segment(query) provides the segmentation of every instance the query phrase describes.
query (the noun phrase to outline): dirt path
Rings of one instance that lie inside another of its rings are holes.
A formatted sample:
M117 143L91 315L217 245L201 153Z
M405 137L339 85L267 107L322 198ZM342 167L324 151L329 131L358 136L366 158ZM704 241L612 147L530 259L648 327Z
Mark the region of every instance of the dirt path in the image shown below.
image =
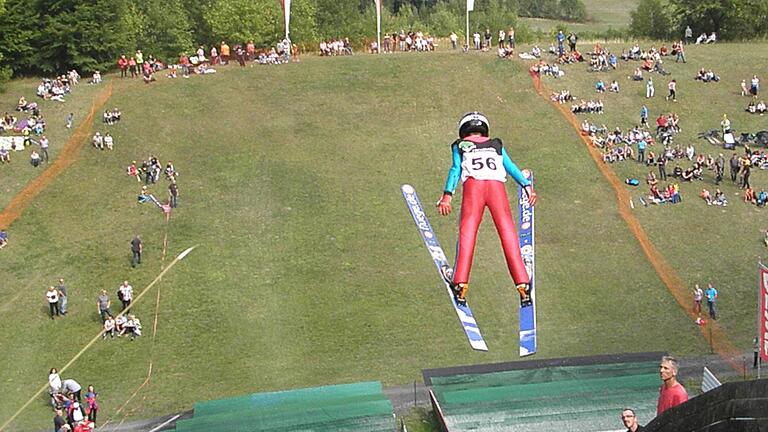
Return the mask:
M591 145L587 137L582 134L579 122L574 114L568 108L567 104L554 103L547 97L551 92L541 82L540 77L532 74L533 84L537 93L555 106L580 137L597 167L612 187L616 195L619 213L627 224L629 229L639 243L644 253L670 292L692 321L698 317L691 307L692 295L686 284L651 241L632 211L630 204L630 196L623 183L612 170L603 162L599 151ZM706 339L711 339L711 343L715 352L734 369L740 373L744 373L744 367L740 359L741 353L729 340L724 330L714 321L709 320L707 325L699 327L702 334Z
M92 130L92 125L94 116L112 95L112 84L110 81L93 101L88 115L75 130L72 136L67 140L57 158L40 175L29 182L10 202L0 213L0 229L6 229L17 219L44 188L60 174L76 161L83 145L87 142Z

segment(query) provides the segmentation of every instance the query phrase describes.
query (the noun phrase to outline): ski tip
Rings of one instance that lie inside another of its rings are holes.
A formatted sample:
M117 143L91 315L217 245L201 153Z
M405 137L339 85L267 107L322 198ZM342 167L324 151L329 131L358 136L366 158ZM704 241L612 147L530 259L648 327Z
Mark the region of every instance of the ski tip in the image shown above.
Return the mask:
M488 348L485 342L486 341L470 341L471 346L474 350L487 352Z
M415 190L412 185L406 184L404 184L401 186L401 190L406 193L414 193L415 191Z

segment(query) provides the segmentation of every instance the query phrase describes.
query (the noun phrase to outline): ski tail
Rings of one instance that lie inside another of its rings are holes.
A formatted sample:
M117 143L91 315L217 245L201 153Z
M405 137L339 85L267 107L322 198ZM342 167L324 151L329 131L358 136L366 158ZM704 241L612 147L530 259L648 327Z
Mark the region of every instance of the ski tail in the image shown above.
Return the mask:
M521 357L535 354L537 350L535 285L535 245L534 234L535 230L534 207L530 205L527 194L521 186L518 191L519 241L523 260L530 279L530 304L521 304L519 318L519 353ZM533 173L525 169L524 174L533 183Z
M402 185L401 190L409 210L440 276L465 334L472 348L479 351L488 351L487 345L482 336L479 328L471 310L468 305L456 302L444 269L450 268L447 258L428 219L414 188L409 185Z

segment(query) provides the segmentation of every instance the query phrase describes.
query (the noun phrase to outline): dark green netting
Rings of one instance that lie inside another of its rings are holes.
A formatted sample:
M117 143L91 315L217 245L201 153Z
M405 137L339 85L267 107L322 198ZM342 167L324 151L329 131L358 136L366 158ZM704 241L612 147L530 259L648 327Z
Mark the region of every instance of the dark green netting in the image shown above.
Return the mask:
M200 402L195 405L194 418L177 422L175 430L185 432L212 431L295 432L306 431L373 432L394 430L395 424L391 402L383 395L380 382L366 382L360 383L276 392L255 394L247 396L213 401Z

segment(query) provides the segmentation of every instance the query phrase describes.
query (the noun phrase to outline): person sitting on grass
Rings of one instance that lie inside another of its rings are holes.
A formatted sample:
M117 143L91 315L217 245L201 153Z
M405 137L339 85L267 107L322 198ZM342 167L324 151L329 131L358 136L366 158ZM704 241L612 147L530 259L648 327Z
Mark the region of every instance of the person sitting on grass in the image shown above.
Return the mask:
M152 200L146 186L142 186L137 198L138 204L142 204Z
M103 150L104 146L103 138L100 133L100 132L97 131L92 138L92 143L95 149Z
M727 199L724 194L720 189L716 189L716 191L713 200L713 204L717 205L718 206L727 206Z
M125 315L119 314L115 319L115 330L117 334L118 338L122 336L127 319Z
M598 93L604 93L606 89L605 83L604 83L601 78L600 81L599 79L595 85L595 88Z
M8 235L6 231L4 230L0 230L0 249L4 248L8 243Z
M35 168L39 166L41 162L41 158L39 154L35 151L33 150L31 153L30 157L30 161L31 165Z
M139 319L134 316L136 315L130 314L121 332L120 333L121 336L127 332L130 337L132 341L137 337L141 336L141 324Z
M106 339L108 334L113 339L116 333L115 327L116 328L115 320L108 314L103 326L103 330L102 339Z
M620 91L618 82L615 80L613 80L610 85L610 89L608 89L612 92L619 93L619 91Z
M104 147L105 147L109 150L113 150L113 141L114 143L113 137L109 134L111 133L106 133L104 137L103 138Z
M0 163L10 163L10 153L8 149L4 147L0 147Z
M632 80L637 81L644 81L642 70L642 69L638 67L638 68L635 69L631 78Z
M758 207L762 207L768 204L768 193L763 189L761 189L756 198L756 204Z

